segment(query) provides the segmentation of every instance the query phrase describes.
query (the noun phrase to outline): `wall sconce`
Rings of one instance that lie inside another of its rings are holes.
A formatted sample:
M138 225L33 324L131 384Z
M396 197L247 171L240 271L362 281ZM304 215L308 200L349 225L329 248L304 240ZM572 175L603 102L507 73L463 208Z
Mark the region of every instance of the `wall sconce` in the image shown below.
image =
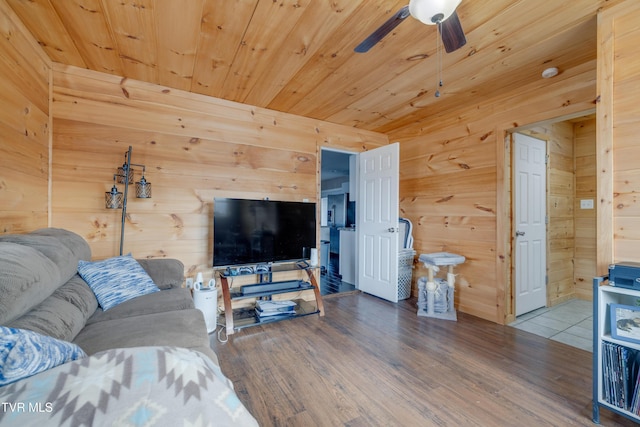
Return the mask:
M151 184L144 178L145 169L144 165L131 163L132 148L130 145L128 150L125 154L125 161L123 165L117 169L117 173L113 177L114 182L111 191L105 193L105 207L108 209L122 209L121 226L121 233L119 255L123 254L124 233L126 216L127 201L129 185L133 184L135 171L132 166L142 167L142 175L140 181L135 183L136 198L151 198ZM124 193L120 192L117 187L116 183L124 184Z

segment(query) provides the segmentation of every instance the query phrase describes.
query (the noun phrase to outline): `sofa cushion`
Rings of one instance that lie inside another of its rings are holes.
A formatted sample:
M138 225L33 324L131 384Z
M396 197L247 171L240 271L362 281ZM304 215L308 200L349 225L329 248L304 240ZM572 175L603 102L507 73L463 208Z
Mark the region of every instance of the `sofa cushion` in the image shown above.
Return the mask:
M155 259L136 259L149 275L153 281L161 290L181 287L184 280L184 264L180 261L176 259L162 258Z
M98 304L94 294L84 280L76 273L69 281L56 290L51 296L22 316L8 323L7 326L30 330L59 339L70 341L78 334L92 314L96 311Z
M57 229L43 229L42 233L49 231L54 235L38 234L38 231L27 234L9 235L0 235L0 242L10 242L34 248L41 252L59 268L60 276L57 286L62 285L77 273L77 264L82 256L90 255L90 251L87 243L79 236L74 233L63 230L57 231L58 236L55 235ZM71 243L77 238L80 242Z
M91 250L89 245L85 239L79 235L68 230L57 228L43 228L31 232L29 235L46 236L54 237L68 248L72 252L73 256L79 260L91 260Z
M194 302L188 289L184 288L178 288L164 290L146 295L126 301L107 311L105 311L98 307L94 314L87 320L87 324L115 319L169 311L188 309L194 308Z
M160 291L139 263L129 255L92 262L80 260L78 264L78 273L88 284L94 293L101 308L106 311L125 301L144 295Z
M209 343L205 322L201 311L196 309L182 310L136 316L93 323L86 326L76 337L73 342L77 344L89 355L108 349L117 348L161 345L191 348L208 347Z
M85 357L86 355L81 348L74 344L38 334L31 331L0 326L0 387L30 376L70 361Z
M0 241L0 292L0 324L5 324L19 317L49 297L61 284L61 277L59 269L53 262L37 249L15 243Z

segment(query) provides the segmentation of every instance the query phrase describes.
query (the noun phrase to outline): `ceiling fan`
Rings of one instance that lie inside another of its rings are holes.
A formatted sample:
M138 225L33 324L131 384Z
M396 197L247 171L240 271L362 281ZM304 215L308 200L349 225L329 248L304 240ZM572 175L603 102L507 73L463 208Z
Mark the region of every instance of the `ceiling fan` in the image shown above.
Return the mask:
M466 44L466 38L459 19L455 10L462 0L410 0L408 5L400 9L391 17L356 47L354 51L360 53L366 52L374 46L410 15L422 22L428 25L437 25L439 29L443 44L446 52L450 53L460 48Z

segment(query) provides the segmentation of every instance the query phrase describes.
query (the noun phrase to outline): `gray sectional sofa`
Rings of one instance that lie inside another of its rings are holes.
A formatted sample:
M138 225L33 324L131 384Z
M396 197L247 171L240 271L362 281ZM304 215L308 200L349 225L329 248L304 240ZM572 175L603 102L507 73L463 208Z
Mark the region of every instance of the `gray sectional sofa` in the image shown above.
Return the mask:
M78 425L109 425L123 421L122 416L146 414L148 425L182 425L199 420L212 425L255 425L255 421L238 400L230 383L219 369L216 355L211 349L203 315L195 308L189 291L182 287L184 267L180 261L171 259L149 259L137 261L160 290L130 299L106 310L101 308L92 289L78 273L78 262L91 260L90 247L82 237L67 230L47 228L24 234L0 235L0 324L4 331L33 333L36 337L78 346L86 355L0 387L0 402L14 402L9 411L0 411L0 425L4 420L19 422L23 425ZM2 377L3 350L1 342L10 342L6 332L4 337L0 336L0 381ZM97 388L102 392L87 393L84 387Z

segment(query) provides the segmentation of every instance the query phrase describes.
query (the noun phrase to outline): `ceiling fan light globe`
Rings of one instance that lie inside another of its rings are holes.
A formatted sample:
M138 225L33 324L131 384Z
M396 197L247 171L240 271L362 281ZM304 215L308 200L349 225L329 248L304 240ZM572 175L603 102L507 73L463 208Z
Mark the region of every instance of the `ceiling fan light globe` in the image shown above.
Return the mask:
M410 14L416 19L428 25L433 25L445 20L453 13L461 2L461 0L410 0L409 5ZM439 15L443 16L439 20Z

